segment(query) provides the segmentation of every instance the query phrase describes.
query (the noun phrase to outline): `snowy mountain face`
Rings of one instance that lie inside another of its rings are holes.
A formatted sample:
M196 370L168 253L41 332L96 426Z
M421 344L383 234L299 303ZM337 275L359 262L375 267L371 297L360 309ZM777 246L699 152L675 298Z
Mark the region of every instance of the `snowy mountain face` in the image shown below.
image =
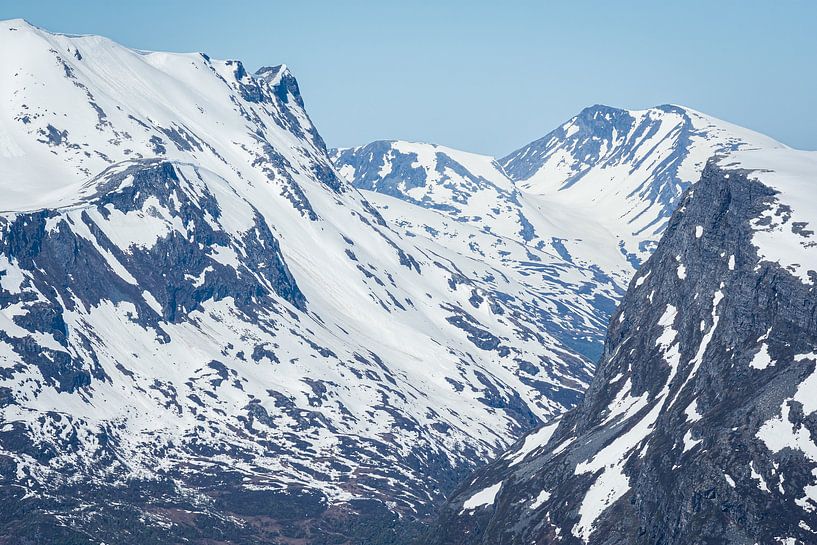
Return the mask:
M709 162L699 181L685 192L655 251L635 276L610 326L601 363L582 404L533 433L468 480L451 499L427 542L438 544L555 543L577 544L814 543L817 535L817 251L815 188L817 181L817 153L778 149L732 152Z
M710 156L741 149L767 149L785 147L771 139L681 106L666 105L644 110L626 110L602 106L589 107L547 135L498 160L505 173L526 193L537 196L546 210L566 209L588 221L597 223L612 236L610 240L635 269L650 255L685 189L697 180ZM575 236L581 238L581 226Z
M425 236L446 241L446 245L475 254L478 259L491 259L507 265L543 260L562 263L572 267L602 271L617 288L625 284L634 270L614 246L611 252L602 246L609 234L590 221L572 231L564 225L578 219L568 210L551 209L520 190L492 157L469 153L437 145L399 141L380 141L356 148L331 150L331 156L341 175L366 195L385 217ZM524 244L525 252L517 257L514 246ZM416 206L402 206L396 199ZM432 213L418 212L417 207L423 208Z
M508 273L497 259L484 259L383 217L376 206L339 176L307 115L294 78L284 67L264 68L251 76L238 61L217 61L205 55L133 51L100 37L53 35L18 20L0 23L0 193L0 495L7 506L0 514L0 541L16 542L35 534L50 542L93 543L232 542L236 543L383 542L411 533L465 472L507 447L527 431L578 403L591 378L601 322L594 309L613 303L616 288L597 271L546 255L547 249L508 243L517 257L531 253L527 269ZM487 249L499 235L467 225L465 234ZM566 294L576 290L593 294L569 303ZM532 289L532 274L546 276L549 283ZM516 189L496 184L512 200ZM501 207L496 217L514 217Z
M467 258L491 264L525 288L532 303L525 312L530 316L538 316L540 327L593 362L598 359L607 322L626 285L620 276L595 264L572 259L561 240L546 234L557 229L548 217L543 216L514 185L492 158L429 144L392 141L373 143L363 147L332 151L331 155L341 175L364 193L366 198L390 224L399 226L416 239L432 241Z
M519 192L492 158L435 145L400 141L377 141L362 147L332 150L332 158L341 174L357 188L376 192L398 198L419 206L443 212L461 222L472 222L497 235L530 242L537 236L525 215Z
M763 136L681 107L667 106L636 112L599 106L586 109L547 136L501 160L436 145L399 141L379 141L361 147L331 150L330 154L340 174L359 189L389 223L403 227L409 235L439 243L463 256L494 265L521 285L547 309L539 326L595 363L600 355L609 319L640 262L649 256L685 188L698 179L708 157L738 149L785 149L782 145Z

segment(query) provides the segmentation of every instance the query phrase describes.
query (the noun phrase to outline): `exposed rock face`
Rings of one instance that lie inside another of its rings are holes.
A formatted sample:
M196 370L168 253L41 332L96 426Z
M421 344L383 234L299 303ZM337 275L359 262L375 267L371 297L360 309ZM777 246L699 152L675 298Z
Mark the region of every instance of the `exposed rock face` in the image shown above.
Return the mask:
M706 167L701 180L686 192L655 252L637 274L610 325L602 361L582 404L532 435L470 479L449 502L427 542L438 544L506 544L589 543L593 544L814 543L817 538L817 373L817 261L813 257L813 222L798 222L786 216L814 208L813 203L782 199L791 194L760 182L762 171L747 171L727 158ZM798 266L768 261L758 235L773 231L787 237ZM794 165L804 157L811 163L802 187L814 187L817 177L813 154L789 151L783 160ZM795 274L803 268L812 271L807 275Z

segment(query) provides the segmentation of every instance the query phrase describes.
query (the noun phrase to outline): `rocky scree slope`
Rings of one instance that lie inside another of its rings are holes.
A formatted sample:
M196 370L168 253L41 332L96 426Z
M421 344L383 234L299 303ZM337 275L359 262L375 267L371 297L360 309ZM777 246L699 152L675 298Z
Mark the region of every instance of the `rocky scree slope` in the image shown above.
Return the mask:
M387 543L415 531L461 476L547 419L575 405L591 379L592 363L582 344L587 326L560 314L560 307L495 266L389 223L363 195L337 175L321 139L304 110L297 83L285 67L264 68L251 76L238 61L218 61L205 55L133 51L101 37L51 34L19 20L0 23L0 193L0 498L0 542L123 543ZM594 272L568 265L554 276L567 291L591 284Z
M593 544L783 543L806 544L817 540L817 293L817 204L814 200L817 166L816 153L780 149L730 154L710 162L699 181L686 192L653 255L638 272L611 323L601 363L582 404L528 436L507 453L468 479L448 503L427 542L438 544L588 543Z

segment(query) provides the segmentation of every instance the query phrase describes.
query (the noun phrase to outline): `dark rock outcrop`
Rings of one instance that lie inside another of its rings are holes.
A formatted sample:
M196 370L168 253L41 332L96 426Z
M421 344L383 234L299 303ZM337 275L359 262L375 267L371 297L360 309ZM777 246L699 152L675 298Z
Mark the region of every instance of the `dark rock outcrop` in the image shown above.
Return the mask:
M582 404L473 476L451 499L425 542L441 545L564 544L691 544L814 543L817 539L815 484L817 419L808 389L797 391L815 371L817 344L817 290L775 263L759 259L750 222L768 208L775 192L744 171L724 170L710 162L701 179L684 196L653 256L642 266L610 324L603 359Z

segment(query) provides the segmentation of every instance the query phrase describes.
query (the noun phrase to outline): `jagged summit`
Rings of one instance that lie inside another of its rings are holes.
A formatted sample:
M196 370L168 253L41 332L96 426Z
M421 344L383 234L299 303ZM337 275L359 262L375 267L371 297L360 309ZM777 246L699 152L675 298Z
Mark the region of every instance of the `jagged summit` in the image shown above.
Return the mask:
M271 83L249 75L239 61L211 59L208 55L136 51L99 36L70 36L49 33L30 25L6 21L0 31L0 43L5 53L0 65L3 82L0 128L0 155L3 159L3 178L0 183L5 195L3 208L27 208L57 203L109 164L134 158L161 157L171 160L189 160L189 152L206 168L223 176L250 174L246 161L239 159L250 149L257 148L263 139L246 129L268 116L274 121L264 130L266 138L286 139L292 135L308 137L308 160L295 166L305 173L315 173L333 191L344 189L325 156L325 146L307 116L294 78L284 68ZM240 102L258 105L263 114L252 112ZM229 138L232 144L224 148L218 144L221 138Z
M271 85L275 85L281 79L288 77L293 77L289 69L286 64L279 64L281 65L268 66L264 66L260 68L255 72L255 76L266 80Z
M255 72L254 77L263 80L272 88L276 90L276 94L282 102L287 102L291 97L295 100L299 107L304 108L304 105L299 86L296 78L285 64L268 67L261 67Z

